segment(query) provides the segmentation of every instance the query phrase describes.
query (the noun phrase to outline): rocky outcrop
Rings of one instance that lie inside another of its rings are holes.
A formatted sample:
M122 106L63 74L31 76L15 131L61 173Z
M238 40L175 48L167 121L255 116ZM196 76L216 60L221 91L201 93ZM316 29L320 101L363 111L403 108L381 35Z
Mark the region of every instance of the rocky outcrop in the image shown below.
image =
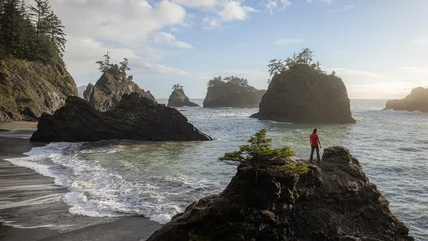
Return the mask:
M73 95L77 95L77 88L73 79L64 66L59 64L55 65L50 65L11 58L0 60L0 122L18 121L23 120L30 121L34 121L44 113L52 113L57 109L64 105L67 96Z
M204 240L208 241L221 240L246 241L250 240L259 241L314 240L324 241L339 240L405 241L414 240L408 233L409 229L390 212L388 201L367 178L357 160L350 155L347 149L340 147L332 147L325 149L322 162L317 164L307 164L308 171L304 174L298 172L291 168L292 164L302 165L290 159L266 160L253 161L239 165L236 175L222 193L204 198L188 206L184 213L178 214L168 223L150 237L147 241L170 241Z
M199 107L199 105L195 103L190 101L189 99L185 94L183 89L175 89L171 94L168 100L168 106L171 107L182 107L186 106L195 107Z
M264 95L260 104L259 112L250 117L266 120L271 120L295 123L354 123L350 109L350 101L347 94L347 90L342 80L334 75L328 75L305 64L298 64L293 66L288 70L281 74L274 76L265 95Z
M178 110L157 103L152 99L144 97L137 93L124 94L119 103L112 110L105 112L98 111L81 98L75 97L69 97L66 102L65 106L56 111L53 115L43 114L40 119L37 127L37 131L31 136L31 141L44 142L89 142L110 139L129 139L147 141L200 141L211 140L211 138L201 132L191 124L187 120Z
M414 89L413 89L410 94L403 99L397 100L391 100L387 101L385 109L400 110L411 111L415 111L428 112L428 88L419 87Z
M203 107L206 108L229 107L240 108L254 108L258 107L262 97L266 92L265 90L258 90L251 86L240 86L235 84L229 83L220 83L215 86L209 87L207 94L203 102Z
M145 91L132 81L132 76L126 77L119 73L115 73L114 68L105 72L104 72L95 85L89 84L86 89L84 93L84 98L89 102L91 106L100 111L107 111L111 109L120 102L121 99L124 94L137 93L144 97L151 99L155 102L155 98L151 95L150 91Z

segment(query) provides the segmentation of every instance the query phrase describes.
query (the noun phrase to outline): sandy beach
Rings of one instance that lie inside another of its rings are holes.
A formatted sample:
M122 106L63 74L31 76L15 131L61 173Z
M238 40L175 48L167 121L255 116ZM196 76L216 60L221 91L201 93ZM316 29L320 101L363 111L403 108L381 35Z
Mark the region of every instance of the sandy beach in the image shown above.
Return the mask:
M33 170L13 165L4 159L20 157L32 148L43 144L29 142L28 137L35 128L36 124L32 123L20 122L22 123L9 123L0 125L0 129L14 130L0 132L0 241L50 240L105 240L146 240L155 230L159 229L160 225L143 217L90 217L71 214L68 210L69 206L63 203L61 197L68 189L55 185L52 178L42 176Z

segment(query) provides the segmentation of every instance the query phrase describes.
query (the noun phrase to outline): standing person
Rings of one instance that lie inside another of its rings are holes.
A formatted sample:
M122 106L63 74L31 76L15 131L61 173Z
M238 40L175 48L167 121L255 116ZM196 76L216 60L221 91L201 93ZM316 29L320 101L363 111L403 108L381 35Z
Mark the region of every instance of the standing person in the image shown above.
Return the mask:
M317 133L318 133L318 129L314 129L312 134L310 136L310 143L311 149L310 162L312 162L313 160L314 149L315 151L316 149L317 155L318 162L320 162L320 159L319 148L322 148L321 143L319 137Z

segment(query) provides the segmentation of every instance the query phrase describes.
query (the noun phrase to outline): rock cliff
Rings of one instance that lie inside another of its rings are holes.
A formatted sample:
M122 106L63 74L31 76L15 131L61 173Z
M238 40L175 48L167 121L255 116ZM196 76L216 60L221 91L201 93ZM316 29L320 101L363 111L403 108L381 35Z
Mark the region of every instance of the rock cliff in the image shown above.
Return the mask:
M385 109L399 110L414 111L428 112L428 88L419 87L414 89L413 89L410 94L403 99L399 100L391 100L387 101Z
M267 120L271 120L296 123L354 123L350 109L350 101L347 94L347 90L343 82L340 78L333 75L328 75L322 72L316 70L308 65L302 64L298 64L293 66L288 70L281 74L275 75L272 80L266 93L263 97L260 106L259 112L251 117Z
M113 108L117 104L119 103L123 95L135 92L147 98L151 99L155 101L155 98L151 95L150 91L145 91L140 88L137 84L132 81L132 76L125 77L119 73L115 73L114 68L103 73L95 85L89 84L83 94L85 99L89 102L91 106L100 111L107 111Z
M63 105L67 96L73 95L77 95L77 88L73 79L64 66L58 65L47 65L37 62L9 58L0 60L0 122L19 121L21 120L34 121L44 113L52 113Z
M390 212L388 200L379 192L374 184L370 183L358 161L352 157L347 149L340 147L331 147L324 150L322 162L316 164L307 164L307 173L299 173L288 166L302 165L290 159L262 160L254 160L240 164L236 175L222 193L204 198L188 206L184 213L178 214L168 223L150 237L147 241L183 241L194 240L215 241L219 240L228 241L283 241L314 240L325 241L342 240L401 241L414 240L408 233L408 228Z
M183 89L177 89L173 91L169 97L168 102L168 106L171 107L182 107L186 106L195 107L199 107L199 105L190 101L188 97L185 94Z
M251 86L241 86L231 83L220 83L216 85L209 87L207 94L203 102L203 107L206 108L229 107L240 108L254 108L258 107L262 98L266 91L264 90L258 90Z
M114 108L109 111L104 112L98 111L87 103L87 101L77 97L69 97L66 101L65 106L56 111L53 115L43 114L40 119L37 127L37 131L31 137L30 141L47 142L89 142L110 139L129 139L147 141L200 141L211 140L211 138L201 132L186 120L188 119L175 109L157 103L152 99L141 96L138 92L130 94L125 94Z

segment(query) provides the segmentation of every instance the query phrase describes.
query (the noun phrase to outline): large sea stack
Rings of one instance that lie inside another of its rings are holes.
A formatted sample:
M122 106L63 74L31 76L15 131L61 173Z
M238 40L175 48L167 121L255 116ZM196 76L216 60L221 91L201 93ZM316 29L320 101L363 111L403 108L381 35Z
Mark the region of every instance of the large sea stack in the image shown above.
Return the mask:
M414 89L413 89L410 94L403 99L397 100L391 100L387 101L385 109L400 110L411 111L415 111L428 112L428 88L419 87Z
M122 73L118 71L114 68L111 68L103 73L95 85L89 84L83 94L85 99L89 102L91 106L100 111L107 111L111 109L120 102L121 99L124 94L137 93L147 98L151 99L155 101L155 98L151 95L150 91L145 91L139 87L136 83L133 82L133 76L126 76Z
M246 79L238 78L233 76L231 77L226 77L223 81L221 77L217 77L210 81L208 85L208 89L207 94L203 102L203 107L206 108L229 107L240 108L258 108L263 95L267 92L264 90L259 90L249 85Z
M77 95L77 87L72 77L67 71L63 64L45 64L41 62L23 60L10 57L0 60L0 122L18 121L23 120L30 121L34 121L44 113L52 113L63 105L67 97L71 95Z
M99 111L89 105L87 101L77 97L69 97L66 101L65 106L56 111L53 115L43 114L40 119L37 127L37 131L31 136L31 141L44 142L89 142L110 139L128 139L146 141L202 141L211 140L211 138L200 131L187 121L186 117L181 114L178 110L159 104L152 99L141 96L139 93L131 93L123 96L118 104L111 110L104 112Z
M347 94L347 90L342 80L333 74L328 75L320 70L306 64L295 64L285 71L274 76L271 81L269 87L260 104L260 108L258 113L251 116L263 120L271 120L295 123L355 123L350 110L350 101Z
M186 106L193 107L199 107L199 105L195 103L190 101L189 99L185 94L183 89L181 88L177 88L179 89L174 89L170 96L169 97L168 102L168 106L171 107L182 107Z
M409 234L409 229L390 212L389 203L379 191L374 184L370 183L358 161L352 157L347 149L340 147L331 147L324 150L322 162L315 164L307 164L307 173L301 173L290 167L302 165L290 159L262 160L254 160L240 164L236 175L222 193L204 198L188 206L184 213L178 214L168 223L150 237L147 241L184 241L193 240L216 241L293 241L306 240L329 241L355 241L359 240L384 241L407 241L414 240Z

